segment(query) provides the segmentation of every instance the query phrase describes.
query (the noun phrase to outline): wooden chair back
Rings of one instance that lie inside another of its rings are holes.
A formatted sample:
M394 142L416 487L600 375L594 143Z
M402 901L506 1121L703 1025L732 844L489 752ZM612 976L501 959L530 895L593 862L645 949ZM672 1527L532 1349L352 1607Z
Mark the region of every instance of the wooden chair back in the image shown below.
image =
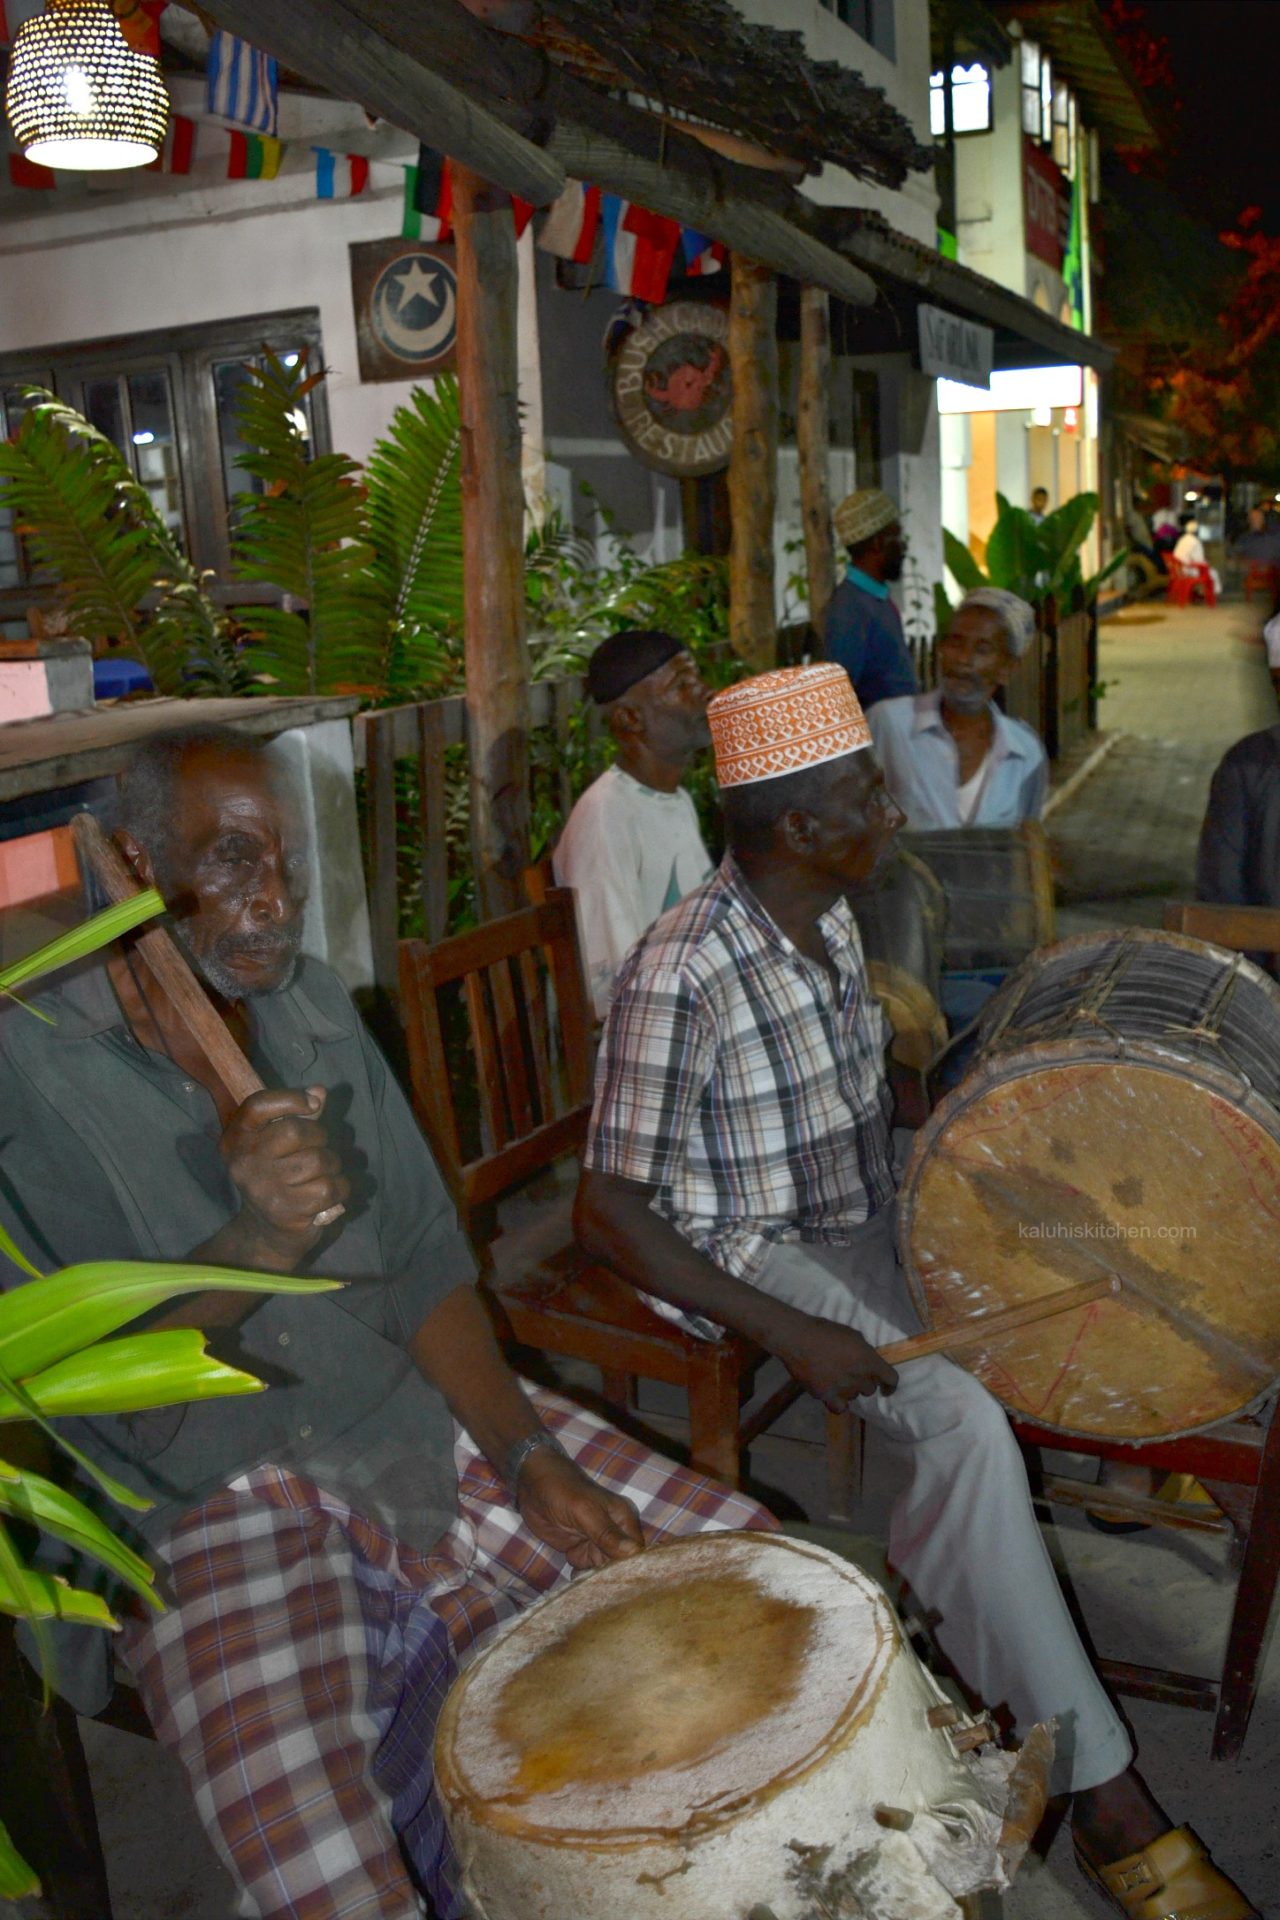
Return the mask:
M414 1106L464 1214L495 1200L512 1187L582 1145L590 1112L591 1020L578 948L573 897L568 889L551 888L543 904L501 918L432 945L415 938L399 942L401 1008L407 1035ZM465 1048L450 1038L442 1011L442 990L458 986L468 1029ZM459 1059L469 1053L474 1067L475 1114L462 1111L467 1086Z
M1253 907L1201 902L1173 902L1165 904L1163 929L1241 951L1280 954L1280 908Z

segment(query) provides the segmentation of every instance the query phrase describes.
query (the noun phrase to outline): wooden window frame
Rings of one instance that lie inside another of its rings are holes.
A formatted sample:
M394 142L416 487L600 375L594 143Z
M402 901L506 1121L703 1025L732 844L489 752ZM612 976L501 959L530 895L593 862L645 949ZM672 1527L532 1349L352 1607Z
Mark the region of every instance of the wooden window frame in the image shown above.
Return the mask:
M194 562L224 583L229 576L231 541L213 377L214 365L239 357L248 360L265 348L278 353L309 347L314 367L324 362L319 309L304 308L177 328L36 348L0 357L0 389L48 383L61 399L83 411L85 385L98 379L121 378L127 383L128 376L163 368L169 378L186 547ZM0 587L0 626L22 618L28 606L51 598L49 583L34 580L11 588ZM310 394L314 452L329 452L331 439L324 383Z

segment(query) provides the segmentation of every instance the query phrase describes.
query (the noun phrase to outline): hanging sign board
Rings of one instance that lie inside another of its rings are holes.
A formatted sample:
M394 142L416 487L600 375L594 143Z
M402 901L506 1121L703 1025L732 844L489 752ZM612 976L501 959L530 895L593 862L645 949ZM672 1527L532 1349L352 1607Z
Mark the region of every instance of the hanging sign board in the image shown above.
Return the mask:
M682 479L711 474L727 467L732 439L731 382L728 355L728 317L725 309L702 302L684 301L652 309L641 323L628 331L610 362L609 377L612 406L621 436L639 462Z
M994 342L993 329L921 302L918 309L920 367L925 374L953 380L972 387L990 387Z
M359 374L362 382L409 379L453 369L456 362L457 312L457 284L454 246L393 239L354 243L350 246L353 306L356 322Z
M1071 191L1069 182L1048 153L1024 135L1024 194L1026 250L1060 273L1070 237L1071 209Z

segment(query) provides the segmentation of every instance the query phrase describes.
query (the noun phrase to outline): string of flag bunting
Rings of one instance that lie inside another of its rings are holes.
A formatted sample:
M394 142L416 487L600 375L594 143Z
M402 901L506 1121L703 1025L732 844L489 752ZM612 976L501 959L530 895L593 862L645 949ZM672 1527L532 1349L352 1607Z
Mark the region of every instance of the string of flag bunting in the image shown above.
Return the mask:
M542 217L536 243L544 252L587 266L601 249L605 286L620 294L658 305L664 299L677 258L688 275L708 275L723 269L727 250L712 238L593 185L571 180ZM217 29L211 39L206 72L206 121L172 112L163 150L149 170L175 175L218 170L231 180L272 180L280 174L288 148L279 138L279 90L277 61L231 33ZM445 242L452 234L452 199L448 159L427 146L420 147L416 165L404 166L402 237L412 240ZM357 198L370 188L370 158L307 143L317 200ZM121 29L135 48L159 55L159 19L168 0L135 0L121 11ZM48 191L67 177L11 151L6 155L10 184L21 190ZM24 19L40 9L41 0L0 0L0 45L7 44ZM530 203L512 198L516 233L521 234L534 215Z

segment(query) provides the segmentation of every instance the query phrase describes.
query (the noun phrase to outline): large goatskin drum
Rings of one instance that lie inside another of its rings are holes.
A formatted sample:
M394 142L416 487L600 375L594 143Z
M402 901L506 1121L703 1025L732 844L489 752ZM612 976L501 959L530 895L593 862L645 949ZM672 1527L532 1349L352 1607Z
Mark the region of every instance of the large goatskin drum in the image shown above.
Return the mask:
M1032 956L986 1007L974 1064L918 1135L899 1198L899 1248L916 1303L928 1325L948 1326L1104 1276L1120 1283L1114 1295L955 1353L1011 1411L1064 1433L1141 1440L1199 1430L1246 1409L1270 1390L1280 1372L1280 988L1241 955L1178 935L1132 930L1079 936Z
M876 1914L878 1920L959 1920L959 1900L980 1887L1005 1885L1042 1811L1052 1740L1038 1727L1016 1760L993 1747L953 1708L904 1643L886 1597L866 1575L824 1550L777 1535L720 1533L662 1545L576 1581L531 1607L482 1653L451 1690L436 1737L436 1777L470 1901L484 1920L744 1920L758 1907L786 1920L812 1912L814 1887L838 1887L861 1902L830 1910Z

